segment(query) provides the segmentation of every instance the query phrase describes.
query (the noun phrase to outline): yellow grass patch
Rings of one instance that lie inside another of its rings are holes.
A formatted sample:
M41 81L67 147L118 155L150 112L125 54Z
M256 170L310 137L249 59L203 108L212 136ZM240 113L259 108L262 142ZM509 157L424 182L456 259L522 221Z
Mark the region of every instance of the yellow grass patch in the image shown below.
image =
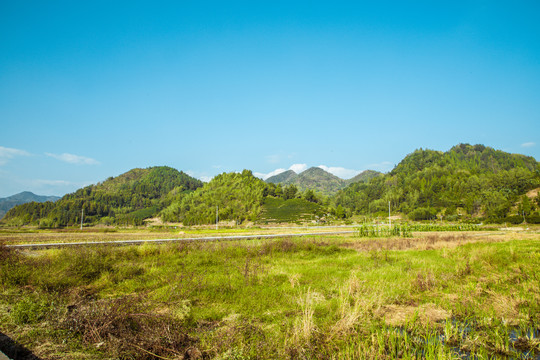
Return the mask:
M388 305L382 306L377 315L383 317L386 324L392 326L403 326L412 321L419 321L423 324L440 322L451 318L451 313L433 304L423 304L419 306L395 305Z

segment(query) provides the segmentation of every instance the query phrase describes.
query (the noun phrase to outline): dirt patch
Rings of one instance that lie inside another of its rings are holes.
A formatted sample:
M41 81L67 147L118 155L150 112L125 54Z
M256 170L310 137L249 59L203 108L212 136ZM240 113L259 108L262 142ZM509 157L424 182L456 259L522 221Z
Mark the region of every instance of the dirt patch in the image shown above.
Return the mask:
M531 199L536 197L540 191L540 188L536 188L536 189L531 190L526 193L527 197L531 198Z
M384 318L385 324L392 326L402 326L412 321L418 321L423 324L439 322L451 318L451 313L432 304L425 304L418 306L396 305L388 305L381 307L378 315Z

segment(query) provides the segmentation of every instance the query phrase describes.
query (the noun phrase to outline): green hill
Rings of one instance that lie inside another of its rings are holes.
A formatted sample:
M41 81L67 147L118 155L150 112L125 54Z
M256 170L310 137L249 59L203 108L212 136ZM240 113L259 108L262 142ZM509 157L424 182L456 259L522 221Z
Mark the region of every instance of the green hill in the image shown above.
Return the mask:
M160 213L163 221L181 222L185 225L212 224L216 221L216 210L218 210L220 221L234 221L237 225L247 220L257 222L293 222L311 219L315 219L325 212L319 200L312 191L299 192L294 184L283 186L279 184L267 183L253 176L251 171L245 170L241 173L224 173L217 176L204 186L189 194L180 200L174 202Z
M253 176L251 171L245 170L241 173L224 173L217 176L200 188L179 200L173 202L161 212L162 219L166 221L181 222L186 225L209 224L216 222L216 210L218 209L220 221L233 221L240 223L246 220L256 220L260 212L260 207L263 202L267 185L264 181Z
M340 189L346 186L346 181L318 167L311 167L288 181L284 182L284 184L294 184L301 190L311 189L326 195L335 193Z
M389 173L372 179L367 183L354 183L337 193L334 200L335 206L340 205L354 213L365 214L388 210L389 201L393 210L409 215L411 219L423 219L434 218L437 213L445 216L450 219L459 216L480 216L490 219L500 219L510 215L512 206L527 191L540 185L540 164L533 158L518 154L511 154L480 145L459 144L446 152L419 149L408 155Z
M6 223L15 225L38 224L43 227L60 227L80 224L82 211L84 210L84 224L142 224L144 219L154 216L163 208L201 186L202 182L184 173L169 167L152 167L145 169L134 169L116 177L111 177L101 183L85 187L63 197L55 203L50 202L40 203L33 202L17 206L10 210L2 220Z

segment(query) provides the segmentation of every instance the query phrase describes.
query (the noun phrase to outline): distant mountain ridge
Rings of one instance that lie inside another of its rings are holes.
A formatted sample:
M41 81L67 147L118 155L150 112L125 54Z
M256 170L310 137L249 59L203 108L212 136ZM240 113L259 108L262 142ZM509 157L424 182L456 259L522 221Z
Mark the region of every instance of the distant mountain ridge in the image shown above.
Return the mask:
M12 208L19 205L31 202L45 202L50 201L54 202L61 198L57 196L49 196L37 195L29 191L25 191L5 198L0 198L0 219Z
M358 182L367 182L373 178L383 175L380 172L372 170L366 170L350 179L346 180L347 185Z
M337 176L330 173L319 167L312 167L298 174L296 174L293 170L289 170L265 179L267 183L281 184L286 185L296 185L300 190L311 189L326 194L331 195L353 183L358 182L367 182L372 178L382 175L381 173L373 170L366 170L352 178L347 180L342 179Z
M268 183L272 183L276 184L280 183L284 183L293 179L298 176L298 174L292 170L288 170L283 172L276 175L270 177L266 179L267 184Z

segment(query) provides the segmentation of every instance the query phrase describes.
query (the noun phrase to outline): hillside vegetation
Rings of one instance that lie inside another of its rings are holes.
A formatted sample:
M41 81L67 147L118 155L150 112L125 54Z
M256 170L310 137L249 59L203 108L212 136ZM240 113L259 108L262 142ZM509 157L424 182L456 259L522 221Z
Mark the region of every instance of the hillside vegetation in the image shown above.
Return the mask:
M247 219L251 220L255 220L260 211L260 207L263 201L264 195L264 191L267 186L263 181L253 176L251 171L245 170L241 173L224 173L215 177L201 188L179 200L174 202L161 213L162 218L167 221L178 221L182 222L186 225L192 225L214 223L216 220L216 211L218 211L220 220L233 220L239 223Z
M180 200L174 202L160 213L163 220L173 222L181 222L185 225L211 224L216 222L216 211L220 221L233 221L237 224L247 221L262 221L266 222L295 221L301 218L310 217L321 212L321 207L315 203L319 201L312 191L300 192L294 185L284 186L266 183L253 175L251 171L245 170L241 173L224 173L217 176L204 186L189 194Z
M117 177L112 177L101 183L85 187L65 196L61 199L54 203L50 202L40 203L32 202L15 207L6 214L4 221L14 225L38 224L42 227L61 227L79 224L84 210L84 224L126 224L137 225L142 224L143 219L153 216L176 199L202 186L202 182L180 171L167 167L154 167L145 169L134 169Z
M412 220L427 220L436 219L520 223L524 221L540 224L540 198L536 189L540 187L540 165L534 158L500 151L481 145L460 144L445 152L420 149L406 156L391 172L384 174L368 170L349 180L343 180L315 166L299 174L290 171L279 174L264 181L255 177L249 169L239 173L222 173L206 184L180 171L166 167L136 169L98 184L85 187L65 196L56 202L30 203L17 206L8 212L1 223L13 226L38 225L43 228L74 226L80 224L83 209L85 225L142 225L145 219L158 216L167 222L180 222L187 226L215 223L217 210L219 220L238 224L248 221L261 223L310 221L328 217L342 219L355 215L387 216L389 203L393 214L405 215Z
M540 185L540 166L534 158L516 154L510 154L480 145L459 144L446 152L419 149L405 157L390 173L374 178L368 183L355 183L338 193L334 200L336 206L340 205L353 213L364 214L388 211L389 202L394 211L409 214L409 218L414 220L433 219L437 214L444 215L447 219L454 220L461 216L481 216L491 220L504 219L509 215L513 215L511 211L515 202L522 202L523 206L513 211L523 216L529 216L536 206L523 197L526 192Z

